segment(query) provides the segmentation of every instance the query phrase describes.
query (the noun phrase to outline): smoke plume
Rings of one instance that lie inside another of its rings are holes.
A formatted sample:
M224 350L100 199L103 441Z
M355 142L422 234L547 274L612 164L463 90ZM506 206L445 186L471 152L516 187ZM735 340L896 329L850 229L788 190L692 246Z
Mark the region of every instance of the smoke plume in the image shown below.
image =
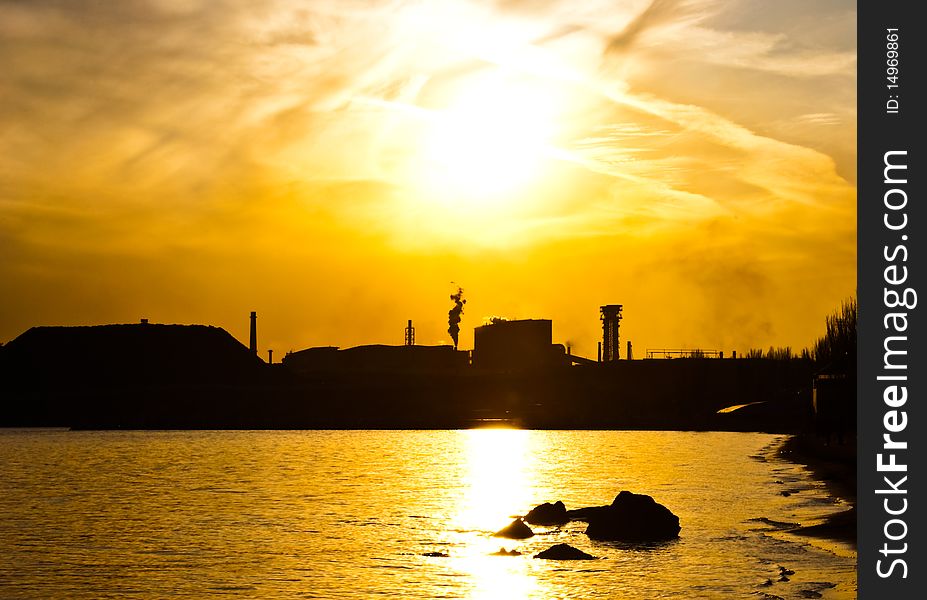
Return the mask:
M448 331L453 341L455 350L457 349L461 318L466 301L463 297L463 289L458 287L457 292L449 297L455 304L448 314L448 322L449 324Z

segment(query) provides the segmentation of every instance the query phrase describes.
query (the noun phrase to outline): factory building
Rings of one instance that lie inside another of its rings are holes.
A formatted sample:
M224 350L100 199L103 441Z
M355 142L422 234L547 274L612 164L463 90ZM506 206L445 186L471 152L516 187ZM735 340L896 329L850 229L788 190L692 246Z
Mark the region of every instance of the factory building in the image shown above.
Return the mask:
M565 364L566 358L563 345L552 345L552 321L544 319L530 319L526 320L495 320L491 323L474 329L474 347L472 361L474 367L487 370L514 371L536 369Z

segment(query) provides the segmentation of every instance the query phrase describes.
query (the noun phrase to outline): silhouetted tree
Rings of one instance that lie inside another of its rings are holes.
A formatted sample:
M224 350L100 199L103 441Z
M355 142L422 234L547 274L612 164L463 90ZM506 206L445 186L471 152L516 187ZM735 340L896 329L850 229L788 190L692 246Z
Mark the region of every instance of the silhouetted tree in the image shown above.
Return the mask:
M854 364L857 350L857 318L858 308L856 298L852 297L847 300L833 313L826 318L826 325L825 334L814 343L811 354L817 365L823 367L838 361L847 361Z
M846 301L833 313L826 318L825 334L815 342L811 352L814 359L817 373L815 380L815 411L814 422L817 433L829 442L832 435L836 435L837 442L842 444L847 432L853 432L856 428L856 360L857 338L857 301L852 297Z
M776 348L771 346L766 353L766 359L786 361L796 358L792 353L791 347L780 347Z

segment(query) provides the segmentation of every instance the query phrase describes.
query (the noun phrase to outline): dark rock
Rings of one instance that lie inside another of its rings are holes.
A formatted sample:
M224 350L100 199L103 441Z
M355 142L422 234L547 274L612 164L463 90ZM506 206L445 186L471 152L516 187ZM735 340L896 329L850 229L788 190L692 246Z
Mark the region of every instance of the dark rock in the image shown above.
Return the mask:
M540 559L559 560L593 560L597 558L565 543L555 545L535 555L534 558Z
M526 525L522 519L516 519L507 526L495 533L493 537L503 537L513 539L525 539L533 536L534 534L532 530Z
M497 551L490 554L496 556L520 556L522 553L516 550L510 550L512 551L507 550L503 547Z
M604 541L649 542L664 541L678 537L680 529L679 518L663 505L656 503L651 496L622 491L607 509L593 512L589 516L586 533L591 539Z
M427 552L422 554L422 556L429 557L448 557L450 556L446 553L441 552L437 551L433 551L431 552Z
M587 507L576 509L568 510L566 514L569 520L574 521L579 521L588 522L600 514L609 510L611 506L599 506L595 507Z
M535 525L550 526L566 524L569 520L566 509L562 501L558 501L552 504L550 503L544 503L533 508L524 518L526 522Z

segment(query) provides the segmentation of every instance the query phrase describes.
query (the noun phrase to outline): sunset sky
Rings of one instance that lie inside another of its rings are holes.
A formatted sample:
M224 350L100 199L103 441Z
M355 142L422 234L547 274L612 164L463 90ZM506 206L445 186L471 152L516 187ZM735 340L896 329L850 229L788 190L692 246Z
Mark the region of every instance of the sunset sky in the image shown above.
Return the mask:
M621 344L630 338L638 358L649 348L746 349L774 345L808 346L823 330L825 316L856 291L856 17L854 1L576 0L119 0L0 0L0 343L33 326L150 321L217 324L247 343L249 311L258 311L261 355L318 345L400 344L407 319L414 319L419 344L445 343L450 296L460 284L467 300L460 347L472 348L472 329L491 316L553 319L555 341L572 343L576 353L595 357L600 304L624 304Z

